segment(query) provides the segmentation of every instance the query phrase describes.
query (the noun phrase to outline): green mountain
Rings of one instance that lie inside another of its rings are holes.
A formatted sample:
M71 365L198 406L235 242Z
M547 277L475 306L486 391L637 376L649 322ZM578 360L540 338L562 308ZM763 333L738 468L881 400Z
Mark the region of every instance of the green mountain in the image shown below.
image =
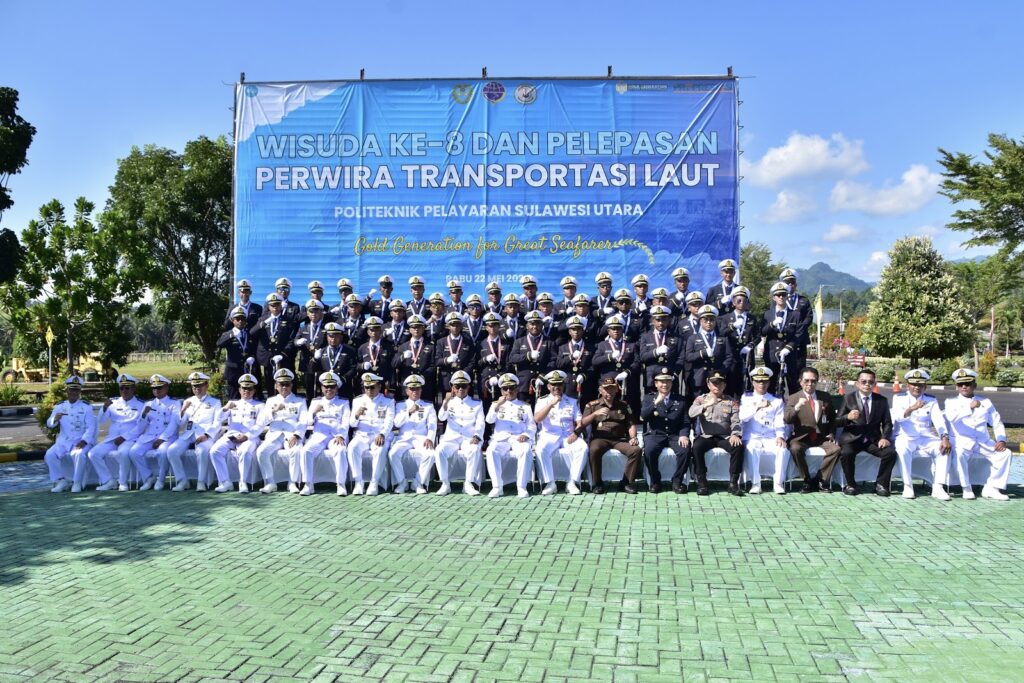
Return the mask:
M841 290L845 289L857 292L861 292L871 288L875 284L867 282L847 273L837 271L824 262L818 262L806 269L797 268L799 290L806 295L813 298L816 294L819 286L824 284L831 285L825 291L835 293Z

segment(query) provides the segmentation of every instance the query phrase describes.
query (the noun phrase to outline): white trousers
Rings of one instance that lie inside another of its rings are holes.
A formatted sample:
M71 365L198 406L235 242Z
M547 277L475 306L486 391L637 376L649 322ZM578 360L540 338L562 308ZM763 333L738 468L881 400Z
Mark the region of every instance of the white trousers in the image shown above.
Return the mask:
M73 482L81 485L84 479L85 467L90 449L88 444L82 448L77 448L76 444L82 439L59 439L45 452L44 459L48 468L51 482L56 482L64 478L61 460L67 457L71 457L74 467Z
M522 491L526 489L533 473L533 445L530 440L519 442L518 435L496 441L493 436L487 450L487 465L492 484L497 489L502 489L505 483L502 476L502 470L505 459L515 458L517 462L517 488Z
M933 485L944 485L948 483L949 455L940 454L941 443L939 439L927 437L908 438L901 434L897 436L894 442L894 446L897 451L902 480L905 486L910 486L912 482L912 461L915 456L925 456L933 459Z
M537 442L534 448L537 459L540 478L545 485L556 482L552 460L556 454L567 462L571 481L579 484L582 478L582 473L588 462L588 445L584 439L578 438L571 444L566 444L566 438L559 435L551 434L543 431L538 434Z
M465 482L472 483L478 486L482 483L482 443L472 444L471 439L457 435L449 436L446 431L437 445L435 462L437 466L440 478L443 484L450 485L449 467L450 459L456 456L463 458L466 463Z
M95 445L89 452L88 456L90 461L97 473L98 478L101 484L109 481L113 478L107 465L106 458L109 454L114 454L118 463L118 482L126 485L128 478L128 472L130 460L129 452L135 441L125 440L118 447L113 440Z
M985 486L1001 489L1005 489L1008 483L1012 453L1008 448L1000 452L995 451L993 446L975 444L971 449L964 449L955 447L957 469L961 484L965 489L971 486L969 474L969 462L971 457L982 457L988 459L991 467L989 477Z
M784 486L790 462L790 452L783 446L778 446L774 437L767 438L763 437L752 437L745 445L745 463L747 479L752 482L755 486L759 486L761 479L760 461L762 457L769 458L774 458L773 481L774 486Z
M169 463L174 472L175 480L184 481L188 479L183 462L183 455L191 446L194 450L197 458L197 482L211 484L209 472L211 463L211 453L215 443L211 438L197 444L191 439L178 439L171 444L158 450L160 470L158 478L162 479L166 476L167 464ZM218 477L218 483L230 483Z
M390 444L386 436L382 446L377 446L374 442L378 434L358 431L352 437L348 450L349 466L353 479L357 485L364 483L362 462L364 457L370 456L372 464L371 483L376 482L379 486L386 487L387 483L386 478L387 470L384 464L387 460Z
M238 464L239 474L239 481L249 484L253 484L255 480L253 473L253 461L259 441L251 438L240 444L236 444L226 436L222 436L210 449L210 456L219 484L231 483L227 460L228 455L235 458Z
M293 434L279 431L272 431L267 433L263 442L258 446L256 454L263 480L265 485L271 485L276 483L274 471L274 466L280 451L288 461L289 483L297 483L301 478L301 457L303 441L299 439L294 447L288 448L284 446Z
M189 444L188 440L176 439L172 441L166 441L157 447L153 446L155 439L137 440L129 451L129 456L137 471L140 479L144 481L154 475L153 469L150 467L149 458L155 458L157 467L158 478L162 480L166 477L169 467L169 455L173 449L180 449L178 453L183 453L187 449ZM184 471L182 468L180 476L176 468L175 473L176 478L183 479Z
M333 436L319 432L313 432L303 447L302 454L302 465L301 469L303 481L312 487L315 483L314 469L316 457L328 457L333 461L335 470L335 482L338 487L342 487L346 485L348 471L347 450L347 444L335 444Z
M403 458L408 454L416 463L416 472L413 478L413 485L427 487L430 482L430 471L436 460L436 449L428 449L423 446L426 437L421 434L413 434L408 436L401 436L393 442L390 450L389 457L392 473L392 481L401 487L409 479L404 472Z

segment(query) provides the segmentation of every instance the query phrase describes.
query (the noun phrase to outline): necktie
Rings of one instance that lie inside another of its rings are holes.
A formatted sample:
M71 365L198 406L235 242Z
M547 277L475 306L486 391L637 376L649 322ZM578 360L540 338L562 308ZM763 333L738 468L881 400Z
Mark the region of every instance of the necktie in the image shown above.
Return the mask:
M243 330L239 336L240 344L243 349L246 347L247 339L247 335L245 331Z
M815 427L817 422L815 402L813 394L808 394L809 405L811 410L812 416L815 421ZM817 439L817 433L816 429L812 429L811 434L812 439Z
M870 396L868 396L863 398L863 410L865 423L869 422L870 416Z

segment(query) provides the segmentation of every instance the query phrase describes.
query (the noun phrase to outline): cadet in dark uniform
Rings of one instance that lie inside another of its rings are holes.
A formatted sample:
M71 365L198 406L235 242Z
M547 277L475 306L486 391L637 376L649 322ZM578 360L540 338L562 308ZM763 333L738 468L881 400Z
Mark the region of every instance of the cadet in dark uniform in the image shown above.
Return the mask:
M246 358L254 357L256 350L256 343L253 335L247 329L247 313L244 307L238 306L231 311L230 318L233 324L232 329L222 333L217 342L217 346L226 350L226 358L223 373L224 383L228 388L229 400L237 400L240 396L237 380L246 372ZM259 367L254 365L253 370L259 372Z
M298 350L298 361L297 366L303 373L303 381L307 406L311 403L318 390L317 382L320 372L314 360L314 355L316 351L326 346L326 335L323 328L325 324L324 318L325 308L324 304L316 299L310 299L306 304L306 314L308 318L302 325L297 334L294 343Z
M445 305L445 313L455 312L461 315L465 314L466 310L466 303L462 301L463 288L461 284L458 280L452 279L447 282L448 289L450 298L450 302Z
M369 372L382 378L383 388L391 388L393 393L393 383L392 360L395 349L389 340L383 338L382 321L375 316L371 316L366 321L365 327L368 340L358 347L357 354L360 370L363 374Z
M292 287L291 282L287 277L277 278L275 285L275 290L281 299L282 303L282 315L288 318L293 322L293 328L302 316L302 311L299 304L289 299L290 292Z
M577 292L577 281L575 277L571 276L567 276L561 279L560 285L563 293L563 299L555 304L554 311L556 322L562 322L567 318L575 314L574 302Z
M762 336L765 340L763 356L764 363L773 371L773 383L768 390L775 395L782 397L799 389L799 374L805 363L799 352L801 345L800 340L802 325L799 312L791 311L786 304L788 289L782 282L774 284L771 290L773 303L765 313L762 324ZM781 371L783 363L787 367L784 376ZM785 382L786 390L780 388Z
M508 340L512 341L526 335L526 327L522 316L520 312L520 301L518 297L512 293L504 297L503 334Z
M502 320L497 314L488 312L484 317L485 334L477 345L478 390L480 398L484 405L484 413L489 409L491 401L500 396L500 390L498 386L498 378L508 371L508 359L514 342L501 335Z
M380 290L380 299L370 297L369 308L370 314L383 320L387 321L393 319L390 313L392 301L401 301L397 299L393 299L393 288L394 284L391 276L385 274L378 279L378 286Z
M427 319L430 315L427 299L423 297L425 290L425 282L422 277L415 275L409 278L408 282L412 296L406 303L407 311L410 315L414 313Z
M723 315L731 311L732 307L732 292L734 288L738 286L734 281L736 272L736 264L734 260L730 259L726 259L720 262L719 267L722 277L721 281L709 289L705 298L705 303L716 306Z
M696 334L690 335L686 346L685 357L691 368L691 388L694 394L701 393L711 373L716 371L727 377L732 369L734 362L728 340L716 332L717 317L718 313L714 306L706 305L699 309L700 329Z
M473 343L463 332L463 321L461 315L455 312L449 312L444 321L448 333L435 342L434 356L438 370L440 392L445 395L451 392L451 378L456 372L465 371L471 378L475 369L476 349Z
M675 269L672 273L672 277L674 281L675 289L670 298L670 307L675 318L679 319L683 317L687 314L687 304L686 300L689 293L688 289L690 278L689 271L685 268L681 267Z
M584 325L583 338L593 348L600 340L600 329L603 325L593 314L590 305L590 300L585 293L580 293L574 298L572 315L580 318ZM560 325L560 344L565 344L569 337L569 332L566 322L562 321Z
M744 452L741 423L739 417L739 402L725 394L726 382L726 374L714 369L708 376L707 382L708 392L696 398L688 411L690 417L699 427L700 433L693 442L693 455L697 473L698 495L708 495L706 454L713 448L721 448L727 451L730 457L729 471L730 475L729 493L738 496L743 494L738 482L742 471Z
M392 366L395 373L395 380L401 398L405 398L405 380L412 375L421 375L424 379L424 383L422 396L423 400L433 401L436 393L436 370L434 352L434 348L425 337L425 321L421 316L414 314L408 319L409 340L398 347L392 361Z
M341 326L346 336L345 342L354 348L358 348L367 338L365 327L365 318L363 312L364 303L361 297L354 293L349 293L344 302L345 315L336 320Z
M283 368L293 371L294 337L297 331L294 318L283 315L282 300L276 292L266 297L267 311L265 316L253 333L256 343L256 359L262 369L265 389L268 397L276 394L276 387L273 377L277 370Z
M672 489L677 493L686 493L682 483L688 469L691 456L689 435L692 427L686 410L686 401L682 396L671 392L675 377L670 368L664 367L654 375L655 390L644 396L639 419L645 425L644 436L644 458L651 481L650 491L658 494L661 490L661 473L659 467L659 456L666 447L671 449L676 457L676 466L672 479Z
M808 298L798 293L796 272L792 269L786 267L780 274L780 279L787 289L786 306L790 313L790 317L796 319L796 342L793 349L793 354L787 361L787 368L791 367L795 369L790 372L790 379L796 382L797 378L796 372L806 364L807 352L807 347L810 343L809 329L813 322L813 316L811 304ZM791 387L795 388L795 384L790 384Z
M585 331L583 319L575 315L565 321L570 338L558 348L554 363L555 368L566 373L565 386L566 394L584 404L595 397L597 385L592 365L594 348L584 337Z
M246 279L240 279L237 284L237 288L239 296L239 303L235 306L229 307L228 311L223 324L223 330L227 331L234 328L232 318L236 307L240 307L245 311L246 317L246 328L250 333L259 322L262 317L263 309L261 305L252 301L251 300L252 287L250 281ZM231 383L232 390L237 393L238 389L235 383Z
M326 339L326 346L314 352L312 367L322 372L334 372L342 381L338 388L338 395L347 399L353 398L358 375L357 356L356 349L343 343L345 336L342 326L334 321L324 325L324 332Z
M762 324L761 319L749 312L749 292L746 287L738 286L732 290L733 310L725 315L720 315L717 321L719 335L727 339L729 343L734 362L733 368L729 375L727 394L740 397L748 388L749 372L753 369L756 359L755 349L760 342Z
M466 300L466 312L464 316L465 327L464 332L470 339L474 345L479 344L480 340L485 336L485 331L483 321L484 310L482 301L478 294L471 294Z
M401 299L389 299L388 304L388 308L390 315L390 321L384 326L384 337L388 339L396 349L409 340L410 336L408 324L406 320L406 309L404 304ZM384 321L389 319L381 318Z
M662 306L669 310L669 329L675 334L676 327L678 319L671 304L671 299L666 288L656 288L651 293L651 308L658 306ZM649 318L647 330L651 330L650 320Z
M593 494L605 494L602 465L604 454L613 449L623 454L627 459L624 476L625 484L622 489L628 493L636 493L633 483L640 472L643 451L638 444L637 431L637 414L620 398L618 384L612 371L602 375L599 391L600 397L586 405L580 427L576 431L581 434L588 427L592 428L589 444L589 462L591 475L594 482Z
M426 322L426 337L432 343L436 344L447 332L445 321L445 309L446 305L443 297L438 291L431 294L428 300L428 312Z
M624 398L630 405L634 414L638 414L641 402L640 389L640 366L635 347L623 337L623 322L620 316L616 315L608 318L606 322L607 338L597 345L592 362L595 371L603 377L607 373L612 372L617 381L624 383Z
M603 324L604 320L617 312L614 305L614 299L612 295L612 276L606 272L599 272L595 278L595 282L598 288L598 294L590 300L591 313L597 320L599 324Z
M630 344L637 344L645 326L644 317L636 313L633 309L633 301L629 291L624 288L617 291L615 297L615 306L617 310L617 315L621 318L624 330L624 336Z
M649 281L647 275L642 273L634 276L631 280L631 284L634 290L634 295L633 309L640 320L645 331L648 327L650 310L652 303L648 296L649 286Z
M541 333L543 337L557 348L560 343L558 325L555 319L554 312L554 304L552 294L543 292L537 295L537 310L542 314L542 324Z
M524 292L520 299L522 313L525 314L537 309L537 280L531 275L524 275L520 280L520 284Z
M678 338L673 335L669 328L670 322L670 312L668 308L663 306L654 306L651 310L652 329L642 335L638 345L639 359L644 368L644 386L647 393L655 391L655 382L657 374L664 374L666 367L669 372L677 373L679 357L682 350Z
M484 306L486 312L491 312L500 316L503 314L504 306L502 299L502 291L500 285L496 282L491 281L486 287L486 292L487 300Z
M534 382L547 373L554 359L555 348L542 335L543 317L539 311L530 311L525 317L527 333L514 341L508 362L519 379L518 398L530 405L538 390Z

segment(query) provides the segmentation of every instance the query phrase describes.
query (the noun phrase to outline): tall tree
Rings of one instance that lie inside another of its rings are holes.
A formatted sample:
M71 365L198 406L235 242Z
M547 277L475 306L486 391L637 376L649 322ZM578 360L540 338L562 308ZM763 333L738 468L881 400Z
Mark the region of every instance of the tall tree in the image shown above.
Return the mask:
M943 181L940 192L955 204L968 203L970 208L961 208L954 212L952 222L947 225L953 230L973 232L975 236L966 241L967 246L994 245L999 247L1004 256L1022 257L1020 249L1024 243L1024 144L1005 135L989 134L988 139L989 149L984 154L985 160L976 160L974 156L963 153L953 153L940 148L940 164L945 168Z
M122 253L134 274L145 280L154 293L158 311L165 320L180 322L182 330L200 346L207 361L211 363L217 354L216 341L228 302L231 238L231 147L223 136L213 140L201 137L187 143L183 153L150 145L143 149L133 148L128 156L121 160L101 222L113 248Z
M22 248L16 234L10 230L5 228L0 230L0 284L8 282L14 279L22 256Z
M928 238L908 237L897 241L889 252L890 262L883 270L876 291L876 300L870 304L867 323L864 328L864 343L876 354L888 356L904 356L910 359L912 367L917 367L920 359L939 359L954 356L970 348L974 338L974 330L962 287Z
M743 244L741 248L739 270L742 284L749 289L752 309L755 313L760 314L767 310L770 302L770 287L778 281L778 277L785 265L774 261L769 247L764 243L755 241Z
M7 187L10 177L20 172L27 163L27 152L37 130L17 113L19 94L17 90L7 87L0 87L0 216L14 204Z
M97 352L106 367L123 363L132 349L132 338L126 320L132 303L140 298L143 291L138 282L132 281L121 268L117 252L108 245L92 220L94 205L83 198L76 200L74 216L69 223L62 204L55 199L40 208L39 218L30 222L22 234L24 250L15 280L0 287L0 303L17 329L37 344L49 326L57 337L54 350L64 349L68 366L73 367L77 354Z

